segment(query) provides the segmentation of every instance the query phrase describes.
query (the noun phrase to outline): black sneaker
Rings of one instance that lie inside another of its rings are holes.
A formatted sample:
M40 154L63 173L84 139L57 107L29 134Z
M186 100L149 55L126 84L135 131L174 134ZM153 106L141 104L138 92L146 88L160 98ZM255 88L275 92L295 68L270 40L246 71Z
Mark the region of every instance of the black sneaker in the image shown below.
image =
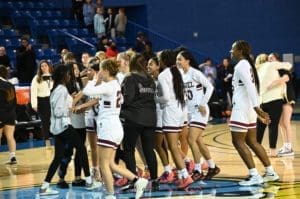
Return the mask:
M205 180L209 180L219 173L220 171L220 167L219 169L216 165L215 168L209 168L207 173L204 179Z
M134 189L134 183L131 181L129 182L123 186L122 187L121 186L119 190L122 191L128 191L132 189Z
M153 180L151 184L151 190L154 191L159 191L160 185L159 184L159 180Z
M63 189L68 189L69 187L69 185L66 181L62 180L64 181L60 181L57 183L57 187Z
M80 186L84 187L86 185L86 181L82 179L77 179L73 181L72 182L72 186L79 186L82 187Z
M10 158L7 162L4 163L7 164L11 164L9 165L17 164L17 162L16 157L14 157Z

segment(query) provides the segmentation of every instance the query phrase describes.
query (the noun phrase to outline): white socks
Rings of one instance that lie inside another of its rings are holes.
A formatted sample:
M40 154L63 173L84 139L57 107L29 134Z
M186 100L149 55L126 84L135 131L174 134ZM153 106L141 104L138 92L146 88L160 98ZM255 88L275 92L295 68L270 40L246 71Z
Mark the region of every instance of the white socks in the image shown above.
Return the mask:
M168 166L164 166L164 171L170 173L171 173L172 170L171 169L170 165L166 165Z
M86 177L85 176L85 180L87 184L91 184L92 182L92 177L90 176Z
M215 164L213 160L211 159L207 160L207 161L209 168L215 168Z
M9 152L9 156L10 160L11 158L16 156L15 152Z
M249 169L249 175L251 176L255 176L259 175L259 174L256 168L251 168L253 169Z
M46 182L44 181L41 187L41 189L47 189L49 187L50 183L48 182Z

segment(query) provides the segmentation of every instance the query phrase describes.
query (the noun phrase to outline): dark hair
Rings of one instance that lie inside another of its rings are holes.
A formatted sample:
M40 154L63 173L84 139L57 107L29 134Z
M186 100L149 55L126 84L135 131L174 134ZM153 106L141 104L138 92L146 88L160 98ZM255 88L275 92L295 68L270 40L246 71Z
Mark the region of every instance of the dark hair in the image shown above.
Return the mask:
M158 64L159 66L159 61L157 57L155 56L156 57L152 57L148 60L153 60L157 66Z
M236 49L241 51L242 56L244 56L247 61L248 61L251 66L254 77L256 88L259 94L259 80L256 68L253 61L250 56L251 52L251 47L249 43L243 40L239 40L235 42Z
M42 76L43 75L42 73L41 66L44 62L45 63L48 65L49 69L49 73L52 74L53 70L53 68L51 64L46 60L41 60L39 63L37 73L37 81L39 84L42 80Z
M8 88L7 88L2 91L5 93L5 98L6 102L10 103L14 100L16 100L16 96L15 91L13 86ZM5 78L3 79L7 79L8 77L8 72L7 68L3 65L0 65L0 77Z
M109 71L110 75L111 76L115 77L117 74L119 70L119 66L117 62L115 60L107 59L102 61L100 66L101 66L102 69Z
M175 94L176 99L177 99L182 106L183 107L185 103L184 94L184 85L181 74L178 68L176 67L175 62L175 53L170 50L165 50L161 52L160 57L161 62L167 67L169 67L173 77L173 87Z
M189 51L185 50L178 53L180 54L187 60L189 60L189 65L194 68L198 70L199 70L197 61L195 59L193 55Z
M93 58L89 60L88 65L89 67L96 71L99 71L100 59L97 57L93 57Z
M83 84L81 80L81 77L76 77L74 71L74 66L75 64L77 65L79 70L80 70L79 66L77 63L69 63L65 65L68 67L70 76L70 80L71 81L67 82L66 86L68 90L69 94L71 94L75 92L77 93L79 90L83 88ZM77 84L78 82L80 89L78 89Z
M180 46L176 47L173 51L177 56L181 51L187 51L189 50L185 47L184 46Z
M52 80L53 78L54 84L52 89L52 93L56 87L60 84L64 84L66 83L65 80L66 82L66 77L70 72L69 67L63 64L58 64L55 69L52 75Z
M134 55L131 59L129 63L129 68L130 72L136 71L140 73L143 73L144 75L148 75L146 67L147 65L147 61L144 57L144 56L140 54L135 54L137 55Z
M0 77L5 78L3 79L8 79L8 71L6 67L7 66L1 65L0 66Z
M269 54L272 55L276 58L277 61L282 61L281 56L280 57L279 53L273 52Z

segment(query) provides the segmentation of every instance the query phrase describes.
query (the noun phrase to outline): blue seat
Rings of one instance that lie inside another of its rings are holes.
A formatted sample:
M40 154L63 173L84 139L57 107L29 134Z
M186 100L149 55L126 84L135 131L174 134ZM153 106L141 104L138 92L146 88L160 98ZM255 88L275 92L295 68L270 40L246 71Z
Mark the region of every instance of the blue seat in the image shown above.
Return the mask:
M44 56L51 57L56 55L57 53L55 49L51 48L48 48L43 50Z
M35 54L36 52L36 57L39 59L43 59L44 55L43 49L39 49L41 48L37 49L36 48Z
M31 16L34 18L41 18L42 16L42 12L40 11L31 11Z

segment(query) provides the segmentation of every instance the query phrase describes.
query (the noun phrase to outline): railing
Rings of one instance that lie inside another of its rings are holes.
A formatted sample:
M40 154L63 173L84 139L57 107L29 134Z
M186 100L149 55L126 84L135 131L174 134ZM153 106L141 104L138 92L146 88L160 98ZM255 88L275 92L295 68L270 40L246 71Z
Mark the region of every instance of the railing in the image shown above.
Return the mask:
M180 46L184 46L188 48L191 53L192 53L199 63L202 62L207 55L198 51L199 50L192 49L185 45L169 38L166 36L158 33L151 30L132 21L128 20L128 21L126 29L127 33L126 35L129 42L129 43L134 44L138 32L142 32L146 34L148 39L152 42L154 52L155 51L159 51L165 49L173 49Z

